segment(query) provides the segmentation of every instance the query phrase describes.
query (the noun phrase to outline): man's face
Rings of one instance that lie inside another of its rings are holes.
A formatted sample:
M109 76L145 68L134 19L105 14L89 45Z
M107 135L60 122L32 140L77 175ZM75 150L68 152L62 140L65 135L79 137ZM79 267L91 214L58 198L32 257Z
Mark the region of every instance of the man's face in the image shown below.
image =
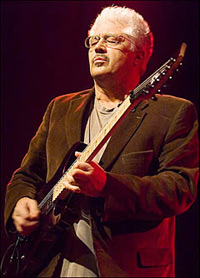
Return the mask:
M101 26L95 26L93 36L97 35L101 38L100 41L90 48L88 53L89 57L90 70L91 76L95 79L112 77L112 80L116 78L119 82L120 79L121 81L126 80L123 78L130 78L130 76L134 71L134 63L136 55L136 51L130 51L131 45L130 38L126 35L124 35L122 27L117 24L108 21L104 24L101 24ZM118 35L122 34L125 38L117 44L112 45L105 42L102 38L105 34L110 34L110 33Z

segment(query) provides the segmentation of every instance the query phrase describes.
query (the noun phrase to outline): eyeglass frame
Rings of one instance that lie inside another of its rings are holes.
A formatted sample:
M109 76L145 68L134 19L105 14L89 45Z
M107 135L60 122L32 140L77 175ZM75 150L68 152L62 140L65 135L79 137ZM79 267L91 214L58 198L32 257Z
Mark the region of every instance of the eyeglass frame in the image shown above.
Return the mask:
M89 49L96 46L101 39L103 38L105 43L107 44L111 43L112 46L119 44L122 40L119 39L122 38L124 39L123 42L126 38L130 43L134 44L134 42L130 39L125 36L123 35L125 34L120 34L108 33L109 34L105 34L101 37L97 35L92 35L87 37L84 42L85 43L85 47ZM88 43L90 38L92 38L92 37L97 39L97 42L94 44L90 46L89 47L89 43L87 45L87 41ZM106 37L106 36L111 37L112 37L112 36L117 38L118 39L114 42L108 42Z

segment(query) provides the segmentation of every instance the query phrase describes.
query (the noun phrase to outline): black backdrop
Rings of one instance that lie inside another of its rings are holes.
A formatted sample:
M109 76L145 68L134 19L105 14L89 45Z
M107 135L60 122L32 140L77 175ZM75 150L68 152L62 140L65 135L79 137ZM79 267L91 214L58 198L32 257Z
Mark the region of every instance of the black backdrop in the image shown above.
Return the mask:
M42 117L47 105L51 99L58 95L88 88L94 85L88 71L87 51L84 47L84 40L87 35L87 31L95 17L102 7L113 4L130 7L141 13L149 23L154 34L155 40L154 52L147 70L146 77L163 64L180 45L184 41L188 46L181 73L170 81L167 93L188 99L195 103L198 110L198 94L199 90L198 77L199 73L198 54L198 28L199 10L198 1L1 1L1 59L2 63L1 80L1 215L1 256L10 242L5 234L3 226L3 215L5 188L14 170L19 167L20 162L28 147L29 141L34 134L41 121ZM190 210L177 218L176 263L178 277L197 277L198 269L198 223L199 213L197 200Z

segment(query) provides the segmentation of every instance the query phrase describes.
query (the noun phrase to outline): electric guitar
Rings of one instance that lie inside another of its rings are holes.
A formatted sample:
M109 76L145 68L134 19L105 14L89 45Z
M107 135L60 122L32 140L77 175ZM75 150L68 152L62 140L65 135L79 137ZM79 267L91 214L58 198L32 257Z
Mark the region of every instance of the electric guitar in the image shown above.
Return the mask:
M66 175L74 168L77 162L90 162L124 119L132 109L136 109L141 102L146 99L155 98L155 95L171 76L181 63L183 59L187 45L183 42L179 52L176 56L169 59L158 69L137 87L133 90L129 92L129 96L123 101L118 110L100 132L88 146L81 144L75 144L65 158L62 163L53 179L43 187L49 191L39 203L39 208L41 212L41 223L39 228L29 236L25 237L17 234L17 241L8 248L1 262L1 271L2 277L36 277L40 272L44 266L48 264L47 253L50 257L56 247L56 239L62 236L63 231L71 228L72 223L66 222L66 217L62 219L62 216L57 224L52 227L48 226L48 218L51 213L58 215L71 214L69 218L70 220L72 215L72 222L79 216L74 213L72 204L77 194L71 193L63 200L62 196L66 190L63 183L66 179ZM75 150L81 151L81 155L77 158L71 157Z

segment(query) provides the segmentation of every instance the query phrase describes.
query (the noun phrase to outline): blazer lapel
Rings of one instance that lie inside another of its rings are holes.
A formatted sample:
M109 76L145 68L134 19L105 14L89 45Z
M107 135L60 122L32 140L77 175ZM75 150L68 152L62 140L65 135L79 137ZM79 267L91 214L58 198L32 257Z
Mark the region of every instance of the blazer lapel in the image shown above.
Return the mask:
M117 129L116 129L109 142L101 159L100 164L105 170L109 170L116 158L118 157L125 146L137 130L142 122L146 114L145 108L149 105L147 101L143 101L137 108L135 112L130 112L126 118Z
M84 139L83 138L83 130L89 114L89 109L87 109L92 99L94 90L92 90L87 93L83 95L79 98L70 101L70 105L66 116L65 124L65 128L67 140L67 141L71 147L73 145L77 142L79 142Z

